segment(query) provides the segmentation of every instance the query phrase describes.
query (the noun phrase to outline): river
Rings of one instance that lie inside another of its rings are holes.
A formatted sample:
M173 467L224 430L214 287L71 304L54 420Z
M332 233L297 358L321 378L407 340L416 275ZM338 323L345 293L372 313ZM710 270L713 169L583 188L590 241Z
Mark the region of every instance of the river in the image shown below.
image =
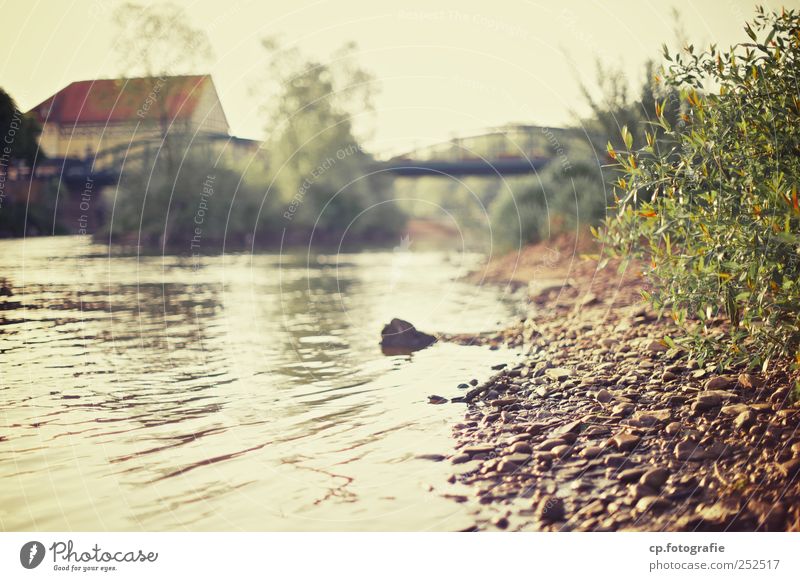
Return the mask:
M0 241L0 279L6 292L0 298L1 383L0 403L0 530L192 530L455 530L471 525L467 507L441 497L449 472L447 463L416 458L421 454L452 453L451 425L463 418L464 404L430 405L427 395L456 396L460 382L489 377L492 365L512 361L512 352L441 343L411 355L385 356L378 345L380 328L393 317L408 319L426 331L473 332L498 328L513 315L513 301L497 289L480 287L458 280L484 260L478 254L402 249L353 252L234 253L216 256L141 256L92 242L86 237L47 237Z

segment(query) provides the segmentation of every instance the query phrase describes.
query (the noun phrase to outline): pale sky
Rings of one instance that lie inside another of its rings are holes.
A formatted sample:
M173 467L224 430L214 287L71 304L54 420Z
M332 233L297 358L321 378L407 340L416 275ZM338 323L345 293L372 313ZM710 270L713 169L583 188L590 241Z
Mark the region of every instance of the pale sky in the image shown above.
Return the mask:
M596 57L610 65L620 65L640 79L641 64L649 57L658 59L662 42L674 43L672 7L679 9L688 40L701 45L713 41L723 46L745 39L741 24L755 13L752 0L663 1L639 0L614 1L440 0L365 1L339 0L175 0L185 10L192 24L206 31L216 54L207 71L213 76L234 135L263 138L266 126L250 87L266 73L265 55L259 40L278 34L287 45L297 44L309 55L324 59L348 40L359 44L358 60L377 77L380 86L370 146L377 151L394 152L511 122L559 125L571 120L570 111L582 105L576 74L593 78ZM0 83L25 111L72 81L124 75L111 49L115 33L110 13L119 2L98 0L0 0L0 12L3 16L3 55L0 59ZM800 5L800 0L762 2L768 8Z

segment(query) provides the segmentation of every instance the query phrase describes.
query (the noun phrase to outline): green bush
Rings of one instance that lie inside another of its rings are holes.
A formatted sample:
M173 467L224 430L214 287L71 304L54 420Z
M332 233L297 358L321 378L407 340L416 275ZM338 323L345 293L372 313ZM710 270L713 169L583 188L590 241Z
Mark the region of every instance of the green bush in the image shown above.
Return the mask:
M162 149L148 152L140 160L128 159L117 188L112 188L107 204L111 208L109 221L99 233L102 238L139 243L145 246L166 246L178 251L190 252L202 245L203 252L214 252L221 249L223 241L234 246L242 244L256 231L256 220L262 195L261 189L250 183L244 169L220 161L219 152L202 143L192 145L180 138L169 137ZM267 211L262 215L269 216L275 213Z
M740 364L765 367L777 358L798 356L800 341L800 206L797 199L800 176L800 104L797 87L800 64L800 18L795 10L770 14L759 8L755 19L744 28L751 40L721 52L714 46L698 54L691 45L675 56L664 51L669 64L665 76L666 85L680 89L680 104L663 101L655 106L654 130L664 131L674 145L662 148L650 132L642 143L634 143L633 135L623 129L623 151L608 147L624 172L615 191L616 215L606 221L603 236L617 252L646 259L654 292L645 293L662 312L668 312L690 331L678 340L701 358L720 356L720 365ZM669 109L680 112L678 123L669 122Z
M537 177L514 191L504 191L490 207L491 220L496 241L503 248L515 248L522 244L540 241L564 232L574 232L587 224L597 224L605 214L607 206L603 175L600 168L589 160L576 161L573 165L564 166L556 160L546 167Z

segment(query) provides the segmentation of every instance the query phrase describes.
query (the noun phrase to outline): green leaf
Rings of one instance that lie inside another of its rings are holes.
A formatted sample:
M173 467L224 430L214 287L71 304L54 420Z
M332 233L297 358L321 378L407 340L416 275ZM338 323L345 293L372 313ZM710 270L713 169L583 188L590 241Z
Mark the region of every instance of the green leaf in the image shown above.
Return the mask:
M627 126L623 126L621 131L621 135L627 149L630 150L632 146L633 142L633 138L628 129Z

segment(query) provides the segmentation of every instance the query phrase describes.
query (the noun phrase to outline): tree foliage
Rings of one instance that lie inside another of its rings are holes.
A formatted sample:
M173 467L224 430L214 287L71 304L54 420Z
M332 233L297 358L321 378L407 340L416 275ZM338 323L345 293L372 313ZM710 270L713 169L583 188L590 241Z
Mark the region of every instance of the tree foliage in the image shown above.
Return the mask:
M38 149L38 138L41 131L41 127L34 117L20 112L14 99L4 90L0 87L0 134L2 141L1 146L11 148L10 158L15 159L20 159L31 165L36 157Z
M271 207L277 206L289 233L314 229L317 236L337 235L347 230L349 234L391 235L402 225L403 217L391 200L388 180L372 170L373 158L361 148L362 136L357 136L357 125L364 126L371 110L375 79L355 62L353 45L347 45L333 54L328 63L307 58L295 48L284 49L273 39L266 39L263 44L270 56L269 80L274 88L263 92L274 95L264 109L268 119L266 143L270 158L270 183L267 194Z
M800 157L800 100L797 93L800 68L800 15L792 9L773 14L759 8L753 21L744 28L750 40L723 51L714 46L700 52L690 45L677 55L664 51L668 64L664 82L681 92L679 104L663 100L654 105L654 124L642 141L623 131L623 148L608 147L624 173L617 182L615 215L606 222L603 236L617 252L629 252L649 262L648 273L654 283L652 302L691 330L681 341L702 357L724 353L723 362L766 366L777 357L797 356L800 343ZM661 130L671 141L671 147L658 147L652 132ZM669 120L679 105L679 122Z

